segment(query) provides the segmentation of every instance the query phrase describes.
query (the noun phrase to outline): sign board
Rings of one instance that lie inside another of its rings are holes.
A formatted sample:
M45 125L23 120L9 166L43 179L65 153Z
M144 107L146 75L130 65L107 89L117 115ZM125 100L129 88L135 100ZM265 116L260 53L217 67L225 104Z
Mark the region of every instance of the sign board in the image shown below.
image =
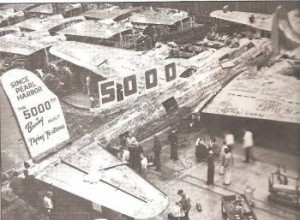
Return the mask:
M111 102L115 102L117 97L116 89L115 88L116 84L114 80L107 80L103 81L99 81L98 83L99 89L99 99L101 107L104 104Z
M135 94L140 94L144 91L139 90L138 83L138 76L135 74L133 74L122 78L122 84L118 84L113 80L107 80L99 81L98 84L99 94L100 106L105 105L112 102L121 101L117 97L121 95L124 98L120 99L123 100L127 97L131 96ZM158 86L158 72L156 68L144 71L144 76L143 78L144 82L140 82L145 85L146 90L154 88ZM167 64L164 68L165 77L165 82L171 82L177 78L176 67L175 61L174 63Z
M31 72L26 70L15 69L4 73L1 79L4 90L11 104L18 121L20 127L27 146L29 150L31 157L35 157L51 149L56 147L69 140L69 134L60 103L57 96L51 92L37 76Z

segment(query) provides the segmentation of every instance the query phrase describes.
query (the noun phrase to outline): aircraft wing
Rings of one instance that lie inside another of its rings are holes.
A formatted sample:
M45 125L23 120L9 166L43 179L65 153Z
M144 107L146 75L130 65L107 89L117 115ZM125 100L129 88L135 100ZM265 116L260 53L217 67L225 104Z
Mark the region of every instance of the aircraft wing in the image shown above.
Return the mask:
M216 18L224 20L231 22L237 23L254 27L262 30L271 31L272 25L272 20L273 16L270 14L264 14L247 12L235 11L229 11L224 13L223 10L218 10L211 12L210 16ZM253 14L255 20L252 24L249 19Z
M163 77L165 65L176 61L177 68L180 72L184 71L190 64L186 59L156 59L156 52L153 50L146 53L105 46L72 41L66 41L52 46L49 51L52 55L84 68L104 78L113 79L121 84L124 77L135 74L139 78L143 77L145 71L155 68L157 68L161 77ZM138 87L143 87L142 80L138 80Z
M300 101L299 97L300 91L300 82L297 78L290 76L294 70L290 63L284 60L277 63L269 69L256 72L247 71L240 75L232 81L214 97L212 101L203 111L205 113L231 116L252 118L269 120L292 123L300 123Z
M61 189L90 201L97 205L101 205L136 219L147 219L158 215L168 206L168 197L162 192L149 183L128 167L123 162L116 158L103 148L96 143L94 143L77 152L62 159L60 163L41 172L36 178Z
M272 35L279 30L282 32L280 38L284 37L293 42L293 44L299 45L300 41L300 22L299 9L295 9L288 12L284 7L278 6L273 14L264 14L247 12L235 11L231 11L223 12L222 10L218 10L211 12L210 16L216 18L227 21L248 26L265 31L272 32ZM250 20L251 15L255 19L251 24ZM283 42L286 44L288 42Z
M120 81L122 80L118 72L111 69L105 66L114 66L109 64L115 61L119 61L125 58L125 59L129 57L131 58L135 57L137 60L136 52L134 51L123 50L100 45L94 45L78 42L68 41L61 44L55 45L50 48L50 53L55 56L81 67L93 72L98 75L102 76L106 78L113 78ZM130 70L123 71L123 74L128 75L133 71L129 69Z

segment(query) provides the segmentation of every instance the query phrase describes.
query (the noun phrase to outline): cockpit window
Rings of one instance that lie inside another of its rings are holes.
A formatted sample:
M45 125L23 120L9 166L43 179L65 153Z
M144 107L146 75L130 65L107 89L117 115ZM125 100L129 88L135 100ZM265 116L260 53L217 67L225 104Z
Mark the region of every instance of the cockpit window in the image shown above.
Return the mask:
M247 49L249 49L255 46L252 42L251 42L247 44Z
M190 67L192 68L188 68L188 69L181 73L179 77L183 78L187 78L193 75L193 74L196 70L197 69Z

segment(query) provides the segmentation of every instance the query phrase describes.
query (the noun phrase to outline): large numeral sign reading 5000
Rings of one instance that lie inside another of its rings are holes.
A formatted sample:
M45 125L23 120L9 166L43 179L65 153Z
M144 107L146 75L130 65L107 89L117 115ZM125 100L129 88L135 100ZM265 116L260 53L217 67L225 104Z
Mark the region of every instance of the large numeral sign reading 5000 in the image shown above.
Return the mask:
M122 89L120 90L114 80L107 80L98 82L99 89L99 93L100 105L116 101L117 93L122 93L122 96L127 97L135 94L138 92L137 79L136 75L131 75L123 78L123 82ZM158 84L158 82L157 69L152 69L145 72L145 83L146 89L148 89L155 88ZM165 82L169 82L176 79L176 67L175 63L172 63L165 66Z
M114 81L100 81L99 83L98 81L99 89L99 95L100 105L102 105L107 103L112 102L116 100L116 92L115 85L116 85Z
M134 94L137 93L137 84L136 75L130 75L132 76L128 76L124 78L123 79L123 88L124 94L126 97Z

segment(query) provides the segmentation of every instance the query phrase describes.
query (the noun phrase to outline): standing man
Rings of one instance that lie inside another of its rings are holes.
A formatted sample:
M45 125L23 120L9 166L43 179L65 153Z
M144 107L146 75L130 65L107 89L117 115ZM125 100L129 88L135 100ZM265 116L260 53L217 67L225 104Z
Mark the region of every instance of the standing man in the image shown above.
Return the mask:
M183 190L181 188L179 191L178 189L177 195L181 196L181 200L179 202L175 203L180 206L181 210L185 213L185 220L188 220L189 218L189 212L191 208L191 205L190 198L187 198Z
M231 182L231 174L232 160L232 156L230 150L227 148L225 148L225 154L223 158L222 164L224 168L224 178L223 185L229 185Z
M147 173L148 161L147 157L142 153L140 155L140 174L145 177L146 177Z
M133 147L129 152L130 152L129 161L130 166L136 171L139 172L140 170L141 165L140 160L140 154L137 147Z
M16 194L19 196L20 195L22 196L24 194L24 190L25 191L23 182L24 182L22 178L20 178L18 172L14 171L16 172L13 172L12 176L13 176L10 182L10 186L11 188L14 192Z
M81 76L80 79L82 83L83 89L83 94L87 94L89 97L91 94L91 78L87 73L86 75L82 74L79 76Z
M126 139L126 146L130 149L134 147L138 147L138 142L134 136L133 137L131 132L128 132L128 137Z
M200 137L196 140L195 146L196 150L195 148L195 155L197 159L197 162L201 162L205 160L207 156L207 148L208 148L205 142L205 139Z
M130 165L133 169L138 170L139 168L140 158L139 158L140 156L138 152L138 142L134 136L132 136L131 132L128 132L128 137L126 139L126 146L128 149L130 153L129 162Z
M161 143L157 136L158 135L154 135L154 142L153 146L154 158L157 172L158 171L160 171L161 167L161 161L160 157L161 151L162 148Z
M226 145L228 148L231 154L232 163L234 163L233 153L234 143L235 145L235 140L234 135L228 132L225 132L225 139Z
M46 215L50 216L54 207L53 204L53 199L52 201L53 193L51 191L47 191L46 195L43 197L44 209Z
M211 137L210 143L210 147L213 152L215 156L219 156L221 151L221 148L217 142L217 141L216 137Z
M210 152L209 150L207 161L207 180L206 184L209 185L215 184L214 183L214 174L215 170L214 161L214 154L212 150Z
M224 174L224 167L222 163L223 159L224 161L225 153L225 149L229 147L226 146L226 142L224 139L223 144L223 145L220 152L220 159L221 163L220 165L219 174L222 175Z
M123 147L125 148L122 148L121 153L121 160L125 163L129 163L130 155L130 153L127 147Z
M178 140L176 132L176 128L174 127L171 131L168 136L168 139L170 143L171 149L171 159L175 160L174 161L178 160L178 151L177 153L178 147Z
M229 149L231 151L233 150L233 146L235 142L234 137L234 135L228 132L225 132L224 138L225 138L226 145Z
M90 108L97 108L98 107L96 102L95 97L94 95L90 95L89 98L90 96Z
M245 150L245 161L243 162L249 163L250 161L250 156L253 161L253 154L252 150L253 144L253 136L252 132L245 129L244 128L243 144L243 146Z
M36 196L35 181L35 177L32 175L30 175L28 169L25 169L23 172L25 177L24 181L25 191L24 190L25 195L25 199L27 199L31 205L36 203Z

